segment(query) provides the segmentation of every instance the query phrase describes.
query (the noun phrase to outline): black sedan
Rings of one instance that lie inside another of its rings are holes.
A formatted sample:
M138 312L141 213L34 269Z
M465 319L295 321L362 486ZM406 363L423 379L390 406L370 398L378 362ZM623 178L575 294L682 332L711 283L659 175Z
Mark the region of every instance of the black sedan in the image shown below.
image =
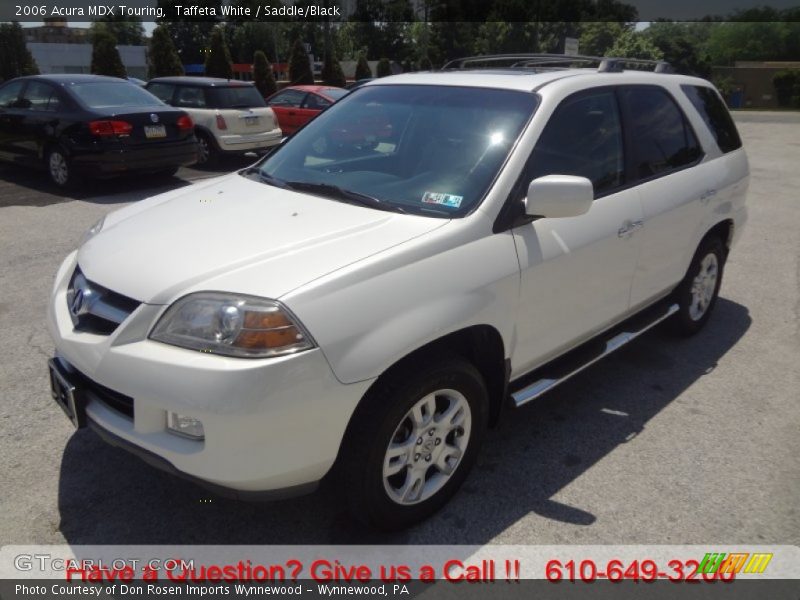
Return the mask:
M18 164L45 168L53 182L60 187L67 187L84 176L107 177L133 172L172 174L181 166L197 162L197 146L192 119L184 111L168 106L140 87L126 80L105 76L64 74L23 77L11 80L0 86L0 160Z

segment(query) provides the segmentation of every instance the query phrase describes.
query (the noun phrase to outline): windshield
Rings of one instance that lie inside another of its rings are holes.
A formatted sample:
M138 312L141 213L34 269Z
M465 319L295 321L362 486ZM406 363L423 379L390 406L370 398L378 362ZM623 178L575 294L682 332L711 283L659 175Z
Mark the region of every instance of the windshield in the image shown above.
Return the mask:
M213 108L247 108L266 107L266 102L255 87L251 85L237 85L239 86L221 87L214 87L208 88L209 105Z
M262 180L274 183L278 181L309 191L315 186L322 196L333 188L368 196L398 211L451 218L466 215L481 201L522 130L536 108L538 97L530 92L449 86L401 85L382 85L360 88L322 113L259 165Z
M69 87L77 97L89 108L119 108L163 105L164 103L149 92L130 82L121 80L120 82L89 82L75 84Z

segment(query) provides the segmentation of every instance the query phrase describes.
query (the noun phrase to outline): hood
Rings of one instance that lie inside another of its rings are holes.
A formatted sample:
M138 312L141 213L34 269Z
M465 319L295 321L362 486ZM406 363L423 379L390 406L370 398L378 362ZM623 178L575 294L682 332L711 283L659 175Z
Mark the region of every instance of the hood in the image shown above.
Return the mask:
M102 230L80 248L77 261L87 278L109 289L145 303L165 304L189 292L203 290L227 291L275 299L313 280L374 254L443 226L447 220L380 211L270 186L234 174L208 183L191 186L143 201L109 215Z

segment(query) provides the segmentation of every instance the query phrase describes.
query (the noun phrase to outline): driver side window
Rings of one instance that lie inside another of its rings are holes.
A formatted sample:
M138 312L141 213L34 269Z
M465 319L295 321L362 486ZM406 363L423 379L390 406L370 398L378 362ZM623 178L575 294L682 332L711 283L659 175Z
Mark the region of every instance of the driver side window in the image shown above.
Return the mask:
M614 92L607 90L584 92L563 101L554 112L536 144L530 159L527 181L550 174L572 175L586 177L593 183L596 198L624 184L624 167L623 140L618 107Z

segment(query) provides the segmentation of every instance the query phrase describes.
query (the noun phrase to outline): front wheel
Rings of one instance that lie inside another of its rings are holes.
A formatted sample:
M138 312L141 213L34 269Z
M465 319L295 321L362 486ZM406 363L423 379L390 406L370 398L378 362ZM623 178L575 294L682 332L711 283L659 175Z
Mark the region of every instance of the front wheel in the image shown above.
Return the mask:
M726 253L724 245L718 237L710 237L702 242L698 248L687 273L684 279L676 290L675 294L679 309L673 320L675 330L682 335L692 335L698 332L707 322L716 303L721 283Z
M443 506L461 485L475 462L488 420L488 396L483 378L472 364L462 359L453 359L393 376L371 390L355 416L343 448L342 463L342 482L353 515L361 522L380 529L389 530L407 527L426 518Z

